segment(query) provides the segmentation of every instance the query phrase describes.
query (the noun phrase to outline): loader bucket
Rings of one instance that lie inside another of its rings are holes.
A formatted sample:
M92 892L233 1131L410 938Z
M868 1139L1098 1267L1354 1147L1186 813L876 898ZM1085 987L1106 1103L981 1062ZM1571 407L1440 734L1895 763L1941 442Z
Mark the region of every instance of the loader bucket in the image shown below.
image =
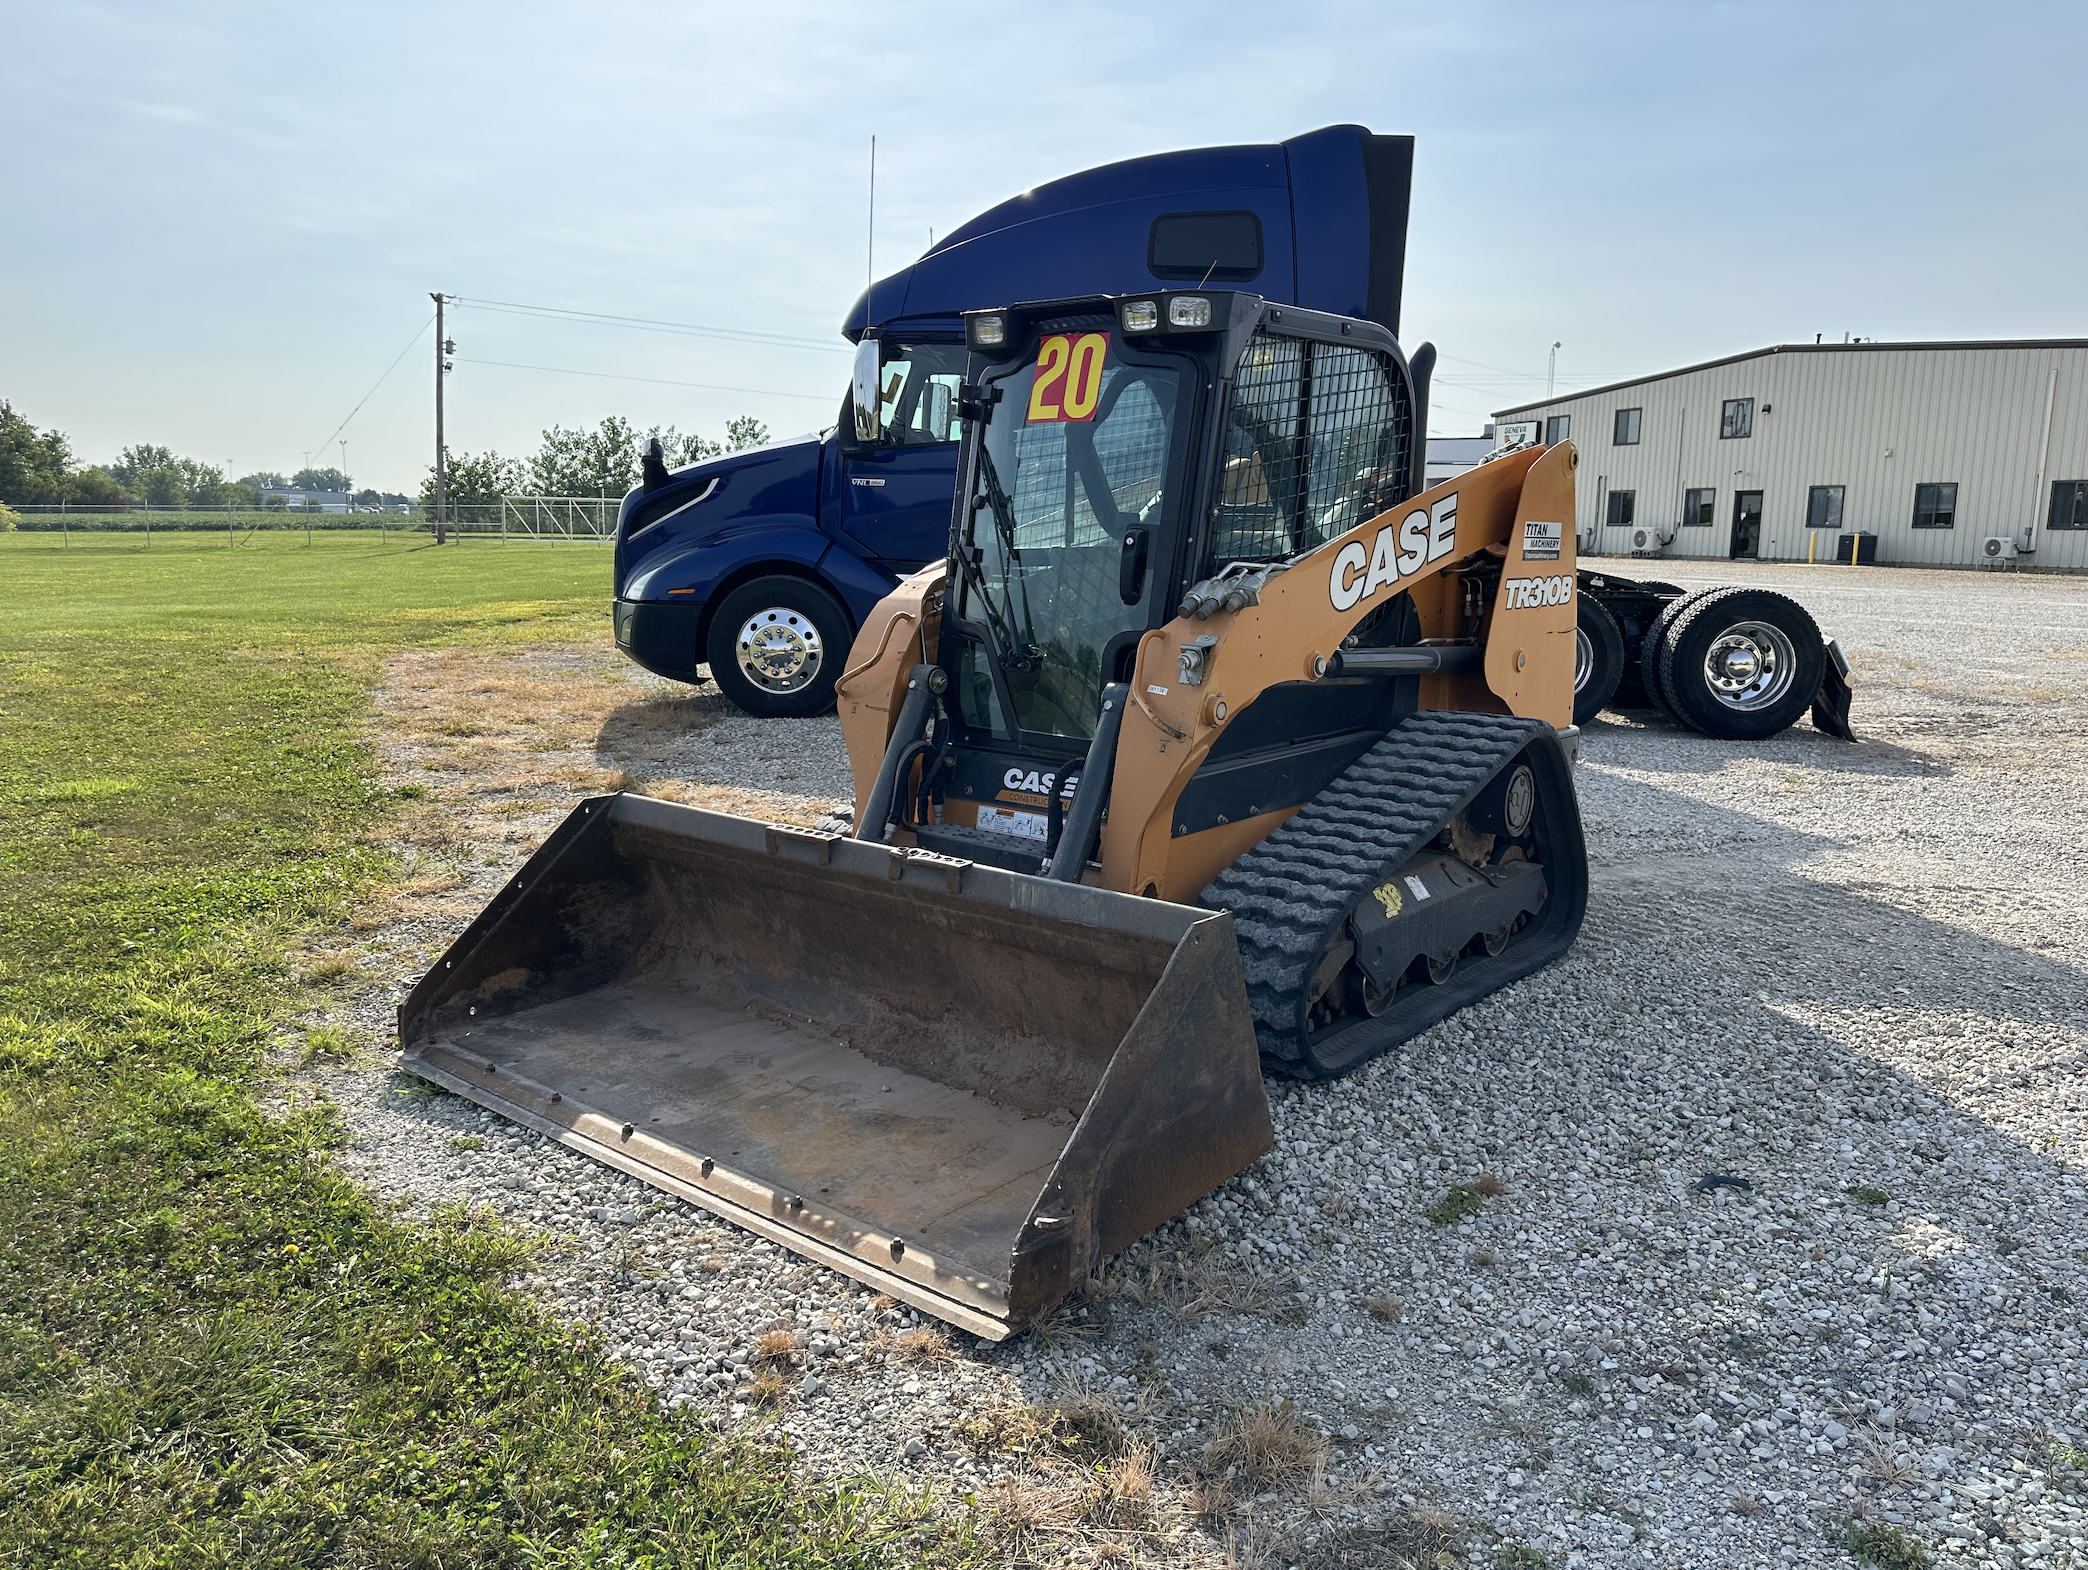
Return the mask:
M399 1011L405 1068L975 1334L997 1340L1031 1326L1098 1264L1271 1149L1272 1131L1230 916L626 794L583 802L424 978Z

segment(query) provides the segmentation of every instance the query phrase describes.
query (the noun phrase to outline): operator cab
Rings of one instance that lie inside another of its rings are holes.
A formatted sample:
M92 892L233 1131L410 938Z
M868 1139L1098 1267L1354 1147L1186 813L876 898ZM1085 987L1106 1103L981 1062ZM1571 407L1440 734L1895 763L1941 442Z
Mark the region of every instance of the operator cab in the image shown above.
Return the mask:
M1096 732L1104 687L1131 680L1142 638L1175 618L1189 590L1232 568L1282 565L1419 490L1414 387L1405 355L1385 328L1228 291L1197 290L1063 300L966 314L971 376L959 397L965 437L950 533L950 567L938 662L947 679L946 716L907 823L932 846L940 823L990 829L990 836L960 833L962 854L1023 870L1037 869ZM1354 694L1325 686L1310 701L1347 707L1324 720L1290 711L1282 744L1356 729Z

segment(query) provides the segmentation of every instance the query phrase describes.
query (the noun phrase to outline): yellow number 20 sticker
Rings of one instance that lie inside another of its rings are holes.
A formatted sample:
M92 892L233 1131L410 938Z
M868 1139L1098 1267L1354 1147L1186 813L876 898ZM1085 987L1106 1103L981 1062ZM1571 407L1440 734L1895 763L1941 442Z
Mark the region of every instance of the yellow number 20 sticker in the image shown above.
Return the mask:
M1087 422L1093 419L1098 405L1109 342L1108 333L1052 334L1041 340L1027 413L1029 423Z

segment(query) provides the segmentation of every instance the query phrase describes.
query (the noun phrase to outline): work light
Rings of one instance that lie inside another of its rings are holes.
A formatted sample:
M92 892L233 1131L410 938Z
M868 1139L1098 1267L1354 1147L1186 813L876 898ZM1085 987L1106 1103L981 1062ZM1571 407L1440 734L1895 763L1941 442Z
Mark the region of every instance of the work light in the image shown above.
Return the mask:
M1158 327L1158 307L1156 302L1151 300L1135 300L1124 303L1122 307L1122 321L1125 332L1150 332Z
M1196 296L1176 296L1169 300L1169 326L1180 328L1208 328L1212 318L1211 303L1208 298Z

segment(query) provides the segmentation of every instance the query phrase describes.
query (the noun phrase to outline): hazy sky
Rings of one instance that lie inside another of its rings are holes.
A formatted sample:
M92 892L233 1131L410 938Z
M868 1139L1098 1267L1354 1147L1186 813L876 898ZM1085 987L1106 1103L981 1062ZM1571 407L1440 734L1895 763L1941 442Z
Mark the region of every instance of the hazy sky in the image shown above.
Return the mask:
M1436 433L1475 432L1489 410L1541 394L1554 339L1561 390L1817 333L1886 337L2088 336L2088 116L2080 83L2088 6L2004 4L1668 3L1159 5L466 3L17 3L0 18L0 396L96 461L141 440L243 471L296 468L345 418L429 317L428 291L770 333L813 348L665 335L462 307L450 397L451 450L528 452L544 427L620 415L712 433L744 411L784 433L829 422L847 371L837 324L864 282L866 143L878 135L877 259L884 274L982 208L1037 182L1099 162L1180 146L1270 141L1339 120L1419 137L1404 334L1440 346ZM431 447L431 348L423 336L345 429L357 482L409 490Z

